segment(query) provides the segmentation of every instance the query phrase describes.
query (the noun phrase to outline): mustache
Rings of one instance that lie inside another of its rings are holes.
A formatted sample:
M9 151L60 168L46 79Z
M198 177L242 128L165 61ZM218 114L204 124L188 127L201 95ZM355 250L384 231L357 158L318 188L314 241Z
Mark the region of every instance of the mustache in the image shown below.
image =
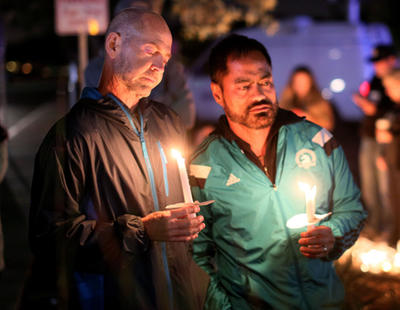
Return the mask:
M260 101L254 102L247 107L247 110L250 110L255 107L263 105L273 106L273 102L271 100L267 99L264 99Z

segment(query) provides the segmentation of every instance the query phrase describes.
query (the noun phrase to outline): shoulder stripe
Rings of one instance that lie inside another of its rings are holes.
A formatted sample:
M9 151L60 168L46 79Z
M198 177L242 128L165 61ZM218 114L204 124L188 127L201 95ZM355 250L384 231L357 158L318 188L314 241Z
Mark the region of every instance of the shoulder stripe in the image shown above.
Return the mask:
M323 147L327 156L330 156L335 149L339 147L339 144L335 138L334 137L328 141Z
M207 179L210 172L212 168L210 166L200 165L191 164L189 169L190 173L189 171L190 176L192 176L196 178Z
M312 141L322 147L327 155L329 156L332 154L333 150L339 147L339 143L337 141L329 131L324 128L323 128L313 137Z
M332 140L333 135L327 130L324 128L322 128L313 138L312 140L313 142L319 144L322 148L331 138Z

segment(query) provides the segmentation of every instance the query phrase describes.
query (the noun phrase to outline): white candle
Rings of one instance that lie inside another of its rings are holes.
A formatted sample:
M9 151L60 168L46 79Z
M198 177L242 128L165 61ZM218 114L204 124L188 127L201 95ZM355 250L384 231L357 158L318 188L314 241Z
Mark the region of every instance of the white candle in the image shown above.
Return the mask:
M313 223L315 219L315 204L316 188L315 184L311 189L309 185L305 183L299 182L299 186L302 191L304 191L305 195L306 203L306 209L307 219L308 223Z
M185 164L185 160L182 156L178 150L172 149L172 153L173 157L177 160L178 167L181 183L182 188L184 197L184 202L187 203L193 203L193 199L191 193L188 176L187 173Z

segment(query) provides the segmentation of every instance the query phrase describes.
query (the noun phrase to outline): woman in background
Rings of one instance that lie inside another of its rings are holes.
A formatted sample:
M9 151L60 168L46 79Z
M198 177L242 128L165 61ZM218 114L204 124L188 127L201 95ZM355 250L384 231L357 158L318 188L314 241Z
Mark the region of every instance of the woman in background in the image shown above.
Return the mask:
M279 104L281 108L293 111L295 113L300 116L305 116L307 120L313 122L330 131L334 130L335 121L334 112L330 103L323 98L318 87L312 72L307 66L298 66L292 71L287 84L283 91Z

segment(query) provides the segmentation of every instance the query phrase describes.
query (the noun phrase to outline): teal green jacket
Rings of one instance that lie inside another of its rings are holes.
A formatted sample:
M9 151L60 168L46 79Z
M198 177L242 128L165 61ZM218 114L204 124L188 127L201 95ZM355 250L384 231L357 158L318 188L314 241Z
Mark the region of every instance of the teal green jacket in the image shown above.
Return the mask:
M201 213L205 218L206 227L195 241L193 247L195 261L210 274L211 278L205 309L338 309L344 297L343 287L335 272L332 261L338 257L356 241L366 214L359 200L360 193L354 182L342 149L328 131L303 119L295 119L286 111L281 109L268 137L267 172L259 168L246 154L242 148L219 128L201 145L191 161L190 174L194 199L201 201L216 200L212 205L202 207ZM336 239L335 246L326 259L309 259L300 254L298 242L300 235L307 228L289 229L286 225L288 219L300 213L305 213L305 194L299 189L298 182L305 182L316 187L316 214L332 213L331 217L319 224L330 227Z

